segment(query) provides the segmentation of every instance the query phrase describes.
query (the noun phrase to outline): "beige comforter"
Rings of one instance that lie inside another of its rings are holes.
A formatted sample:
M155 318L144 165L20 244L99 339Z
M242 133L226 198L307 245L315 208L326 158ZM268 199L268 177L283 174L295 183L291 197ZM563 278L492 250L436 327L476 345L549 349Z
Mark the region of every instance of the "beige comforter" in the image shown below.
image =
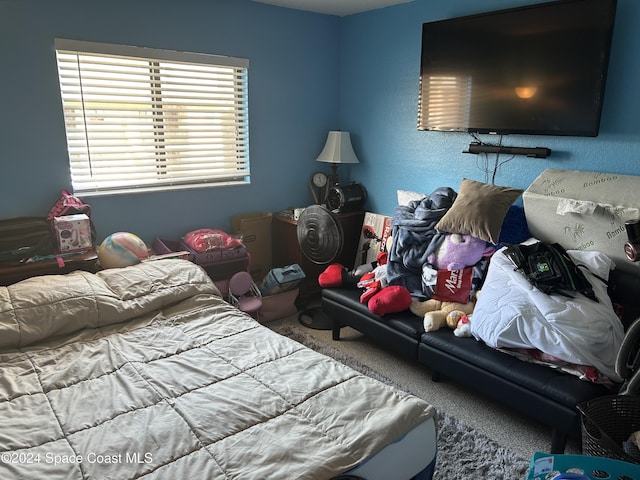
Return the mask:
M323 479L350 469L434 414L434 410L424 401L385 386L264 327L225 302L204 271L187 260L162 260L123 269L34 278L0 290L0 478L5 479L179 479Z

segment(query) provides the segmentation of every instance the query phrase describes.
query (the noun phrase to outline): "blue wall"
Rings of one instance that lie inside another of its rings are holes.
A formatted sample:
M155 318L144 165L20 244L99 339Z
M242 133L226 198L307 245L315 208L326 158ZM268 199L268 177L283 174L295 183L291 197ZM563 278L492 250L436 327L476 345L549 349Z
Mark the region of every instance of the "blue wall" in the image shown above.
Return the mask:
M329 130L338 128L338 82L339 18L274 7L245 0L96 0L0 0L0 166L0 218L24 215L45 215L58 197L61 188L70 188L66 142L55 60L54 38L58 37L235 56L249 59L250 152L252 184L248 186L196 189L159 193L83 198L91 205L99 239L114 231L132 231L150 243L156 235L175 239L193 228L211 227L229 229L230 216L240 213L273 211L311 202L307 180L318 164L314 159L321 150Z
M392 214L398 188L428 193L442 185L457 187L463 177L485 180L478 166L479 156L462 153L471 141L467 134L417 131L416 127L421 25L427 21L534 3L539 0L483 0L481 7L476 0L419 1L341 18L275 7L244 0L55 0L0 0L0 167L0 218L23 215L46 215L62 188L70 188L66 143L53 44L54 37L138 45L249 58L251 185L158 193L84 198L91 204L99 238L118 230L133 231L149 242L156 235L175 238L192 229L206 226L228 229L231 215L256 211L273 211L292 206L303 206L311 202L307 181L312 171L329 169L314 161L330 129L350 130L361 164L340 168L341 179L362 181L369 192L368 210ZM545 160L517 157L502 168L495 183L524 188L546 167L640 174L640 126L636 116L640 108L640 59L634 49L640 42L640 1L620 0L599 138L509 136L504 143L519 146L548 146L554 153Z
M391 214L395 205L397 188L429 193L440 186L458 187L463 176L485 182L481 161L482 156L462 153L472 140L468 134L462 133L417 131L417 123L421 30L423 22L537 3L542 0L449 0L445 1L417 0L406 4L343 18L340 25L342 55L340 61L340 121L342 129L352 132L354 148L362 163L353 167L353 175L366 186L369 192L369 208L377 212ZM525 188L546 168L574 169L640 175L640 94L636 91L640 81L640 58L635 50L640 43L640 3L636 0L619 0L600 133L597 138L534 136L505 136L503 144L526 147L546 146L552 149L552 155L544 160L518 156L502 167L496 178L496 184ZM483 136L484 140L491 142L498 139Z

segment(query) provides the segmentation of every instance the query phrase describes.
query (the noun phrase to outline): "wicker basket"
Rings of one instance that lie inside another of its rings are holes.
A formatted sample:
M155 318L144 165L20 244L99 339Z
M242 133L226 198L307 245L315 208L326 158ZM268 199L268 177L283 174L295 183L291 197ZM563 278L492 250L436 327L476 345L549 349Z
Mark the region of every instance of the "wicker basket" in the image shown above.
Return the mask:
M640 464L640 456L636 450L632 456L623 449L623 444L633 432L640 430L640 396L634 395L611 395L597 398L578 405L578 409L582 415L582 448L583 454L611 458L633 463Z

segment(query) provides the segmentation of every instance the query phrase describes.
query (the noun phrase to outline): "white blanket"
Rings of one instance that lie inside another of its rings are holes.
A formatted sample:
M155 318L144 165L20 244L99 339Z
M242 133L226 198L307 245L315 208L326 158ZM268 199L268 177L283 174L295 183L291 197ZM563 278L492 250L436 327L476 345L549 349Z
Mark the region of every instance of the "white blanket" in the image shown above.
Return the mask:
M434 408L422 400L382 384L270 330L226 303L204 271L188 261L165 260L97 273L77 272L68 275L34 278L0 290L0 479L246 479L327 479L353 468L434 415Z
M574 299L559 295L547 295L532 286L522 274L514 270L513 265L500 250L493 255L484 284L474 311L470 330L474 337L495 348L534 348L572 364L593 366L614 381L622 381L614 371L616 356L624 336L623 326L614 311L604 282L594 276L590 271L607 280L613 262L601 252L569 250L569 254L576 264L586 265L591 270L584 272L592 285L599 301L595 302L578 293Z

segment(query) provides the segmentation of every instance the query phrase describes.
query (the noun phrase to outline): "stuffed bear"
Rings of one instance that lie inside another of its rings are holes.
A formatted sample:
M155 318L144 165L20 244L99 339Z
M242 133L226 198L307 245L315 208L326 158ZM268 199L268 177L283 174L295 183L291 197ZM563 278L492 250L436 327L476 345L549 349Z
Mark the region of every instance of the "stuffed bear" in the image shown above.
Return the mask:
M432 253L428 255L427 260L432 267L439 270L457 270L462 269L468 266L473 266L483 258L490 256L495 252L495 248L483 240L469 235L465 235L450 233L445 236L440 246Z
M435 331L446 325L455 330L461 315L471 315L475 306L475 302L469 302L465 304L456 302L444 302L433 299L425 301L412 300L409 308L411 312L418 316L424 317L423 324L425 332Z

